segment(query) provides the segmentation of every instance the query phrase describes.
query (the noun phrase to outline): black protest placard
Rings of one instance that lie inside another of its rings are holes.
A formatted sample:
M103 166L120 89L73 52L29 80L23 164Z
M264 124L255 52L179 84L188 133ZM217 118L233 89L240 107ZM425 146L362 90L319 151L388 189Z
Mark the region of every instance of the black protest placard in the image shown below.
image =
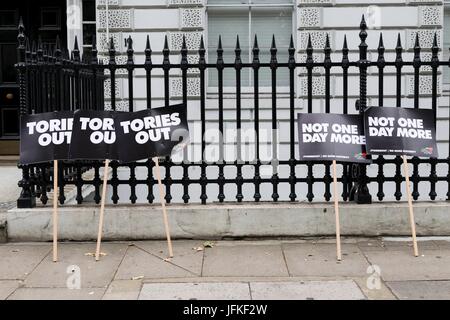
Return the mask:
M365 145L365 140L363 128L362 118L358 115L324 114L298 114L298 121L300 160L307 161L323 161L334 160L343 162L366 163L370 163L366 156Z
M79 110L74 113L74 120L72 138L69 153L69 158L72 159L95 160L114 160L118 159L117 152L118 146L116 142L116 135L114 125L114 118L115 112L109 111L97 111Z
M181 142L186 143L188 136L188 128L186 106L182 104L161 108L149 109L131 113L121 113L116 115L115 120L115 126L118 144L119 144L118 155L119 160L123 162L130 162L149 158L157 156L169 156L173 148Z
M395 108L381 107L372 107L365 111L364 119L368 153L372 154L395 155L403 155L423 157L438 157L436 139L436 132L435 127L436 121L434 111L430 109Z
M66 111L60 112L53 112L30 115L25 115L21 117L20 134L20 158L19 162L22 164L30 164L50 161L55 160L65 160L68 156L69 146L71 142L73 122L73 112Z

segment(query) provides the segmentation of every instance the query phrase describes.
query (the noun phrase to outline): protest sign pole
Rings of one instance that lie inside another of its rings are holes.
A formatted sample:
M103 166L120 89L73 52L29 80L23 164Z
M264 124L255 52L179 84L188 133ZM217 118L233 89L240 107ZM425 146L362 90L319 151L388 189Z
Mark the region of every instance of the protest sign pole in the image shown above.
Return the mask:
M98 233L96 251L95 256L95 260L99 262L100 256L101 239L102 237L103 227L104 213L106 198L106 193L108 177L109 161L107 158L105 161L103 183L101 201L100 214L99 218Z
M334 205L336 224L336 233L337 255L337 260L340 261L342 260L341 248L340 233L340 228L339 207L339 199L337 182L336 165L336 160L333 160L333 176L334 198Z
M54 160L53 163L54 166L53 171L53 218L52 216L53 224L53 262L57 262L58 260L58 254L57 250L58 240L58 160Z
M154 157L153 160L155 164L156 168L156 175L158 182L159 188L160 200L162 207L164 223L165 230L168 244L169 256L171 259L173 256L173 251L171 239L167 213L166 210L165 199L165 195L161 179L160 167L159 166L159 161L157 157Z
M403 160L404 172L406 184L406 191L408 198L408 203L410 220L412 235L413 242L414 256L417 257L419 256L418 249L416 234L415 222L414 215L412 198L410 186L408 163L406 155L403 155Z

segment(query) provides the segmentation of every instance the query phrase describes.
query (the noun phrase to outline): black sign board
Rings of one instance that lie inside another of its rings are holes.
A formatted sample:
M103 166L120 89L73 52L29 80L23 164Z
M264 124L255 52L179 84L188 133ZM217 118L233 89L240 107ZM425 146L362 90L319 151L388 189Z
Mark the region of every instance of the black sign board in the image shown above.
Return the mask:
M30 164L50 161L55 160L65 160L68 156L69 146L71 141L73 122L73 112L67 111L53 112L30 115L25 115L21 117L20 137L20 164Z
M103 160L105 159L114 160L118 159L117 151L116 136L114 125L114 115L117 113L110 111L99 111L77 110L74 115L74 121L72 139L70 147L69 157L70 159L97 160Z
M149 158L157 156L169 156L173 148L181 142L185 143L188 138L188 128L186 106L182 104L167 107L151 109L130 113L124 113L116 114L115 121L115 125L118 147L118 158L123 162L130 162Z
M298 114L298 121L300 160L307 161L325 161L334 160L342 162L365 163L370 163L366 156L364 131L363 130L362 118L358 115L326 114Z
M367 142L367 149L369 154L398 155L402 155L424 157L438 157L436 139L436 132L435 127L436 121L434 111L430 109L395 108L383 107L372 107L365 111L365 130Z

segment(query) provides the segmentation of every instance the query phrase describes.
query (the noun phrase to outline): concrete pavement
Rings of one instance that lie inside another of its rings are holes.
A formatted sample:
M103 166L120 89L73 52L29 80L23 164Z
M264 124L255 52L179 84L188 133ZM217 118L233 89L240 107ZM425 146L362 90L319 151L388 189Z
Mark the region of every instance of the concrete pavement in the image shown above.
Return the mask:
M0 245L0 299L198 299L229 300L236 299L251 300L280 299L284 300L311 299L450 299L450 238L426 238L419 241L420 257L413 257L411 243L402 239L362 238L343 239L343 262L336 262L334 238L326 239L292 240L222 241L210 243L199 240L173 241L175 258L167 259L167 247L165 241L112 242L103 244L101 262L95 262L92 255L95 249L95 243L59 243L59 263L51 262L51 243L9 243Z

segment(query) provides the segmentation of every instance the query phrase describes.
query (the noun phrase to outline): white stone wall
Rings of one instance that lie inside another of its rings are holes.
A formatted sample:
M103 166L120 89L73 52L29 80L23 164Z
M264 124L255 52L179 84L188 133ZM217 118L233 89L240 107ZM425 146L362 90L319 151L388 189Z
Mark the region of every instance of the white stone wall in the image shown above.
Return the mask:
M312 42L315 50L314 59L319 62L324 59L323 51L326 33L330 38L333 61L340 61L344 35L347 35L350 61L358 60L359 28L361 17L365 13L370 28L368 32L369 60L376 60L379 35L383 31L386 61L394 61L396 41L399 32L405 52L403 56L405 61L412 61L415 35L419 32L423 60L430 60L433 35L437 31L439 46L443 44L443 6L441 0L373 0L369 2L372 7L368 11L368 2L357 0L296 0L295 11L297 61L304 61L308 34L312 34ZM97 10L99 48L102 59L107 60L106 18L105 1L109 1L109 33L114 39L117 55L117 64L126 63L126 48L123 39L132 36L136 63L143 63L146 36L150 36L154 63L161 63L164 37L168 36L172 62L178 62L182 36L186 35L190 62L198 61L197 51L201 35L207 36L207 11L204 0L99 0ZM444 157L448 154L448 96L439 99L438 124L439 150ZM188 79L189 117L192 121L200 119L199 84L198 70L190 70ZM342 112L342 84L340 68L333 68L331 83L331 112ZM135 72L134 96L135 111L146 107L145 75L141 69ZM314 112L324 112L324 70L316 69L314 79ZM218 128L217 95L213 88L207 88L207 128ZM243 128L253 128L254 118L253 94L243 89L242 110ZM404 68L402 83L403 106L413 106L413 68ZM280 88L277 101L279 128L288 128L289 106L288 93ZM119 73L116 83L117 109L128 109L128 90L125 71ZM260 105L261 128L271 128L271 92L262 90ZM356 113L354 106L359 94L359 76L357 68L349 68L349 112ZM421 80L421 105L431 108L431 68L423 68ZM385 105L395 105L395 68L385 68ZM153 106L163 105L164 85L161 70L154 70L152 81ZM225 127L234 128L236 116L234 90L225 94ZM306 107L306 80L303 70L298 69L296 109L301 113ZM368 80L368 106L377 106L378 81L376 68L370 68ZM181 73L174 69L171 73L170 86L171 102L178 102L181 97ZM289 130L280 130L280 159L288 159ZM280 186L280 193L284 193L283 201L289 196L288 186ZM217 188L213 187L209 199L217 199ZM230 187L227 196L234 200L235 187ZM245 190L246 199L250 201L254 190ZM252 177L253 170L244 168L244 176ZM388 186L385 193L391 198L394 192ZM305 190L298 190L299 198L305 199ZM323 194L319 186L316 195L319 200ZM439 78L438 93L442 93L443 87ZM230 151L227 155L231 161L235 152ZM194 167L191 174L196 177L199 173ZM271 186L262 192L271 195ZM110 93L110 82L106 82L106 91ZM199 199L195 193L190 197L194 201ZM374 165L370 174L376 175L376 169ZM215 177L218 173L213 170L209 172ZM375 200L376 189L371 191ZM427 174L426 168L421 174ZM429 192L423 191L424 196Z

